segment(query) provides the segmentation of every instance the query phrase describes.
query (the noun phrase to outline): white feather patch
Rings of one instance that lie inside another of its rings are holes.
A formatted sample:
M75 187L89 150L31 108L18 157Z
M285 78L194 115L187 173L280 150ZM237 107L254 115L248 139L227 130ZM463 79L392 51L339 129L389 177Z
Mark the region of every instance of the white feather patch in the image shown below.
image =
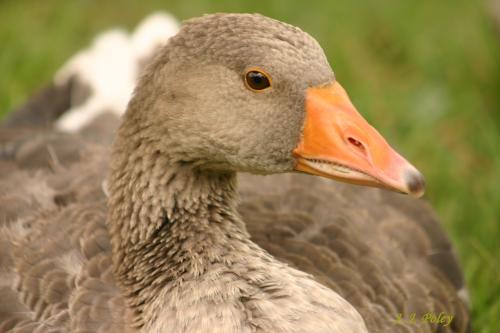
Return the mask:
M139 75L140 63L152 55L158 48L167 43L168 39L177 33L179 24L171 15L161 12L157 12L144 19L132 35L121 29L114 29L107 31L96 37L91 46L70 58L56 74L55 79L56 84L63 84L73 77L77 77L77 86L73 89L78 89L78 83L90 88L91 94L85 102L65 112L56 122L56 128L64 132L76 132L91 122L95 117L104 112L112 112L120 116L125 110L134 88L137 79Z

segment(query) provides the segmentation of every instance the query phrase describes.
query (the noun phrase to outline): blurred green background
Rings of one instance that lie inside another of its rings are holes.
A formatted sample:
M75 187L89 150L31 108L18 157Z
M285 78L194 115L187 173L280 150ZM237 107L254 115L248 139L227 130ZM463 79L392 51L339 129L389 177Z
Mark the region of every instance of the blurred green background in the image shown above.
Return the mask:
M132 28L145 16L155 10L164 9L183 19L211 12L258 12L300 27L314 36L324 47L338 79L349 92L358 109L405 155L426 175L428 184L427 199L431 201L457 247L471 292L475 332L500 332L500 127L500 27L495 25L490 3L470 0L408 1L394 0L340 1L250 1L219 0L173 1L116 1L62 0L30 1L2 0L0 4L0 117L4 115L46 83L67 58L88 44L98 32L116 26Z

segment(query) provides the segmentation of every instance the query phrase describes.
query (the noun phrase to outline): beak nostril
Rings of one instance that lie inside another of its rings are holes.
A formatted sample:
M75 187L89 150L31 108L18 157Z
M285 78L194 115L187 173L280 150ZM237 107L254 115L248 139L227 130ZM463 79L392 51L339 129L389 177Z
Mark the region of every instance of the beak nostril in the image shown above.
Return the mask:
M363 143L356 139L352 137L348 137L347 139L350 144L356 148L362 151L363 152L365 152L365 147Z

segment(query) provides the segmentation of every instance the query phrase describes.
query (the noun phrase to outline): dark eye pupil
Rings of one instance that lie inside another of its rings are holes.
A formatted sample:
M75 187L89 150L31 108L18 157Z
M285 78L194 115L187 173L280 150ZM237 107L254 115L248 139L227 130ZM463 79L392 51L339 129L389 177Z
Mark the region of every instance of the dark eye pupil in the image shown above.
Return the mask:
M247 83L250 87L251 88L257 90L262 90L270 86L270 84L269 80L266 75L258 71L251 71L246 74L246 79Z

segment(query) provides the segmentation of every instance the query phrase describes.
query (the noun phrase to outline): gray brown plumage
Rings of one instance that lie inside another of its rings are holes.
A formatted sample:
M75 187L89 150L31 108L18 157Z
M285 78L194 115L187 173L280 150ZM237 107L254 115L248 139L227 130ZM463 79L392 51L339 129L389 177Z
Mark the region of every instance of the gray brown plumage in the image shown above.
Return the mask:
M363 319L369 332L465 332L469 322L466 307L456 292L464 286L453 249L427 203L382 190L354 187L311 176L292 174L268 176L240 175L238 213L233 169L263 173L289 171L292 161L289 155L302 125L299 110L304 98L297 91L333 78L322 51L312 38L297 29L260 16L248 15L215 15L191 21L151 65L139 85L118 133L109 161L109 147L96 141L94 135L70 135L41 130L34 141L20 133L2 138L4 154L1 163L0 196L1 207L0 226L0 332L114 332L142 330L146 332L172 331L363 332ZM245 94L238 75L233 74L246 65L243 61L263 55L257 46L268 48L259 65L266 65L284 82L272 100ZM430 324L422 321L395 323L398 314L414 314L445 312L455 317L449 326ZM103 187L110 195L108 210ZM108 130L95 126L96 132ZM253 26L264 28L255 33Z
M29 101L19 108L12 111L0 126L2 129L12 127L45 126L49 126L75 102L72 98L72 88L74 84L74 79L69 79L63 84L52 83L39 91L31 97Z

